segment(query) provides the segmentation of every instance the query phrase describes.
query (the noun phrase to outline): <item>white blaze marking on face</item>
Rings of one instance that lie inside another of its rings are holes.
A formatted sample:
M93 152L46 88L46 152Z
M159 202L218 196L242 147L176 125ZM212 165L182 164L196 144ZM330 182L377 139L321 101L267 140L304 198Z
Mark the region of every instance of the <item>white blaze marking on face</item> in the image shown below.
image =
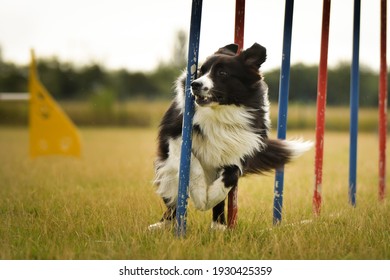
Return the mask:
M214 86L212 79L210 77L210 70L209 72L194 81L201 83L202 84L201 93L206 93L211 90ZM207 90L204 90L205 89Z

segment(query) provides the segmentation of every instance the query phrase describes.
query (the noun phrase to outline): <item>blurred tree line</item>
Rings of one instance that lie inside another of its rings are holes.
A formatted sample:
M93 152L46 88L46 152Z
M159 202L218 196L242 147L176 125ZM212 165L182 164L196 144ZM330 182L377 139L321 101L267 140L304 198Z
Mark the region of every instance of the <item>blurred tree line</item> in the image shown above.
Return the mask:
M291 66L290 79L290 83L289 100L294 103L307 104L315 104L317 97L317 87L318 65L295 64ZM350 95L350 70L351 66L349 62L341 62L336 66L328 69L327 98L327 104L333 106L342 106L349 105ZM365 66L360 66L360 106L365 107L374 107L378 106L379 77L378 73ZM279 68L264 74L265 80L269 86L270 99L277 102L279 86L280 70ZM390 72L387 77L390 79Z
M60 61L57 57L38 59L38 72L43 83L57 100L90 101L97 103L112 103L116 101L123 101L139 99L171 99L173 95L173 84L178 75L185 69L186 63L187 35L184 31L178 31L170 60L161 62L155 70L150 72L130 71L125 69L109 70L97 63L83 66L77 66L73 63ZM317 81L318 67L301 64L292 65L290 79L290 101L297 103L316 103ZM327 105L349 105L350 79L350 63L344 62L328 70L328 88ZM26 92L28 81L28 65L23 66L2 60L0 51L0 92ZM360 105L369 107L378 105L378 73L361 65L360 74ZM265 79L269 86L269 93L271 101L276 102L278 97L279 80L280 70L276 69L264 73Z

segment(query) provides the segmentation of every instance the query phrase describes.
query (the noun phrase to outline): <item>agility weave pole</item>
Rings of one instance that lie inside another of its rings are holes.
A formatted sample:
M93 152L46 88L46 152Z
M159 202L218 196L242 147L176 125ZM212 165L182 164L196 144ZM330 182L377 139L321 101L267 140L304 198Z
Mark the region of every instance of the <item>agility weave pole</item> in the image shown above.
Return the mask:
M387 0L381 0L381 7L380 14L381 12L380 31L380 68L379 91L379 102L378 106L379 116L379 179L379 200L383 201L385 196L386 182L386 146L387 124L387 59L386 52L387 46L386 42L387 38Z
M290 73L290 58L291 48L292 30L293 14L294 0L286 0L285 9L283 43L282 60L280 76L279 91L278 112L277 135L278 139L286 139L287 121L289 87ZM273 224L280 224L282 217L283 196L284 174L284 167L276 170L274 189Z
M352 206L356 206L356 188L357 166L357 147L358 125L359 94L359 51L360 29L360 20L361 0L355 0L354 3L353 35L353 51L352 56L351 75L350 98L350 143L349 166L349 187L348 191L349 197L349 202Z
M322 199L322 181L323 159L324 140L325 122L326 101L327 91L327 70L328 54L329 32L330 14L331 0L324 0L323 3L322 28L321 35L321 44L319 68L318 72L317 95L316 130L315 160L315 182L313 198L313 210L316 215L320 214Z
M239 53L243 49L244 43L244 32L245 10L245 0L236 0L235 15L235 24L234 39L234 43L238 45ZM228 228L234 228L237 223L238 201L238 189L236 185L229 193L228 198Z
M194 112L194 101L191 92L191 83L197 76L199 47L202 9L202 0L193 0L192 4L190 28L189 47L188 52L187 75L185 89L185 109L183 115L182 138L181 154L179 175L178 198L176 212L176 217L177 221L176 228L176 237L184 237L186 234L186 224L188 200L191 155L192 141L192 124Z
M323 155L325 111L326 103L327 61L327 55L329 30L330 0L324 0L322 29L321 46L321 54L318 79L317 113L316 132L315 182L313 200L313 207L315 214L319 215L321 207L322 165ZM359 98L359 48L360 26L360 0L356 0L354 4L353 43L353 53L351 71L350 112L350 155L349 162L350 166L349 173L349 184L348 189L349 201L352 206L356 206L357 150L358 122ZM378 134L379 136L379 186L378 195L380 201L384 200L386 184L386 148L387 126L387 68L386 45L387 30L386 26L387 22L387 0L381 0L380 21L380 68L378 100L379 124Z

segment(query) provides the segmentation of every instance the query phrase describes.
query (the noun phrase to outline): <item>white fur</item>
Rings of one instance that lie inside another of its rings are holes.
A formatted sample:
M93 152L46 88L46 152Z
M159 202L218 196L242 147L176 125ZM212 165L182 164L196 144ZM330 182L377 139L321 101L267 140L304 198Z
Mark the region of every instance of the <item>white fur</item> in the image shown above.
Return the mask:
M155 167L156 171L155 183L158 187L156 191L160 196L169 199L168 204L172 206L176 204L177 200L178 190L178 180L181 144L181 139L169 139L169 156L165 161L161 162L157 162Z
M202 135L194 134L193 141L193 152L205 168L217 168L226 165L236 165L241 168L241 159L245 156L252 155L257 151L261 150L264 145L261 136L251 129L250 123L253 117L246 108L233 106L203 107L197 107L193 120L194 124L198 124L206 138Z
M313 146L313 142L311 141L304 141L301 139L294 139L290 140L285 140L284 143L292 153L292 158L296 158L300 156L304 153L310 150Z
M220 231L225 231L227 228L227 226L223 224L216 222L213 221L211 224L211 230Z
M198 78L194 81L199 82L202 84L202 89L201 87L202 94L206 95L207 96L211 96L211 95L207 93L214 87L214 84L211 78L210 77L210 70L209 72L199 78Z
M205 175L204 171L200 163L196 157L192 156L191 163L190 183L189 190L190 196L196 208L202 211L206 211L214 207L220 202L225 199L231 188L231 187L226 188L222 180L222 171L219 175L219 177L210 184L208 184Z
M220 202L224 200L232 188L233 187L225 187L225 186L222 180L222 176L221 176L216 180L208 187L206 205L204 209L199 209L205 211L212 208L218 204Z
M158 222L154 224L149 225L148 228L149 231L161 230L162 229L168 228L173 226L173 224L171 220L165 220Z
M182 80L185 79L186 79L187 73L188 72L184 71L183 72L176 81L175 86L175 90L176 94L175 99L177 109L182 113L184 112L185 102L185 93L182 84Z
M270 112L269 113L270 108L270 104L268 94L268 87L264 81L260 81L263 88L263 104L262 108L265 113L264 119L265 125L268 129L266 132L268 136L268 131L271 127Z
M189 189L190 196L196 208L203 211L209 210L215 206L221 201L225 199L231 188L226 188L222 180L222 174L219 174L218 176L213 182L209 183L211 178L206 177L204 170L198 159L192 154L191 161L190 180ZM174 206L177 201L180 154L181 138L173 140L172 138L169 142L169 156L167 160L162 163L156 163L156 177L155 182L158 186L157 192L160 196L169 200L168 205Z

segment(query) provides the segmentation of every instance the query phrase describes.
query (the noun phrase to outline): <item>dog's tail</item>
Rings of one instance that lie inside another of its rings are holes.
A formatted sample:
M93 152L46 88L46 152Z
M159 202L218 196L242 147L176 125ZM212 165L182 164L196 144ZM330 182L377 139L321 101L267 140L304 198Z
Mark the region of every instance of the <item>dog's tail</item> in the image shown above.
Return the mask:
M312 148L313 144L311 141L304 141L300 139L294 140L264 139L265 146L262 150L258 152L253 156L247 159L244 168L244 173L263 173L271 171L282 167L283 166Z

